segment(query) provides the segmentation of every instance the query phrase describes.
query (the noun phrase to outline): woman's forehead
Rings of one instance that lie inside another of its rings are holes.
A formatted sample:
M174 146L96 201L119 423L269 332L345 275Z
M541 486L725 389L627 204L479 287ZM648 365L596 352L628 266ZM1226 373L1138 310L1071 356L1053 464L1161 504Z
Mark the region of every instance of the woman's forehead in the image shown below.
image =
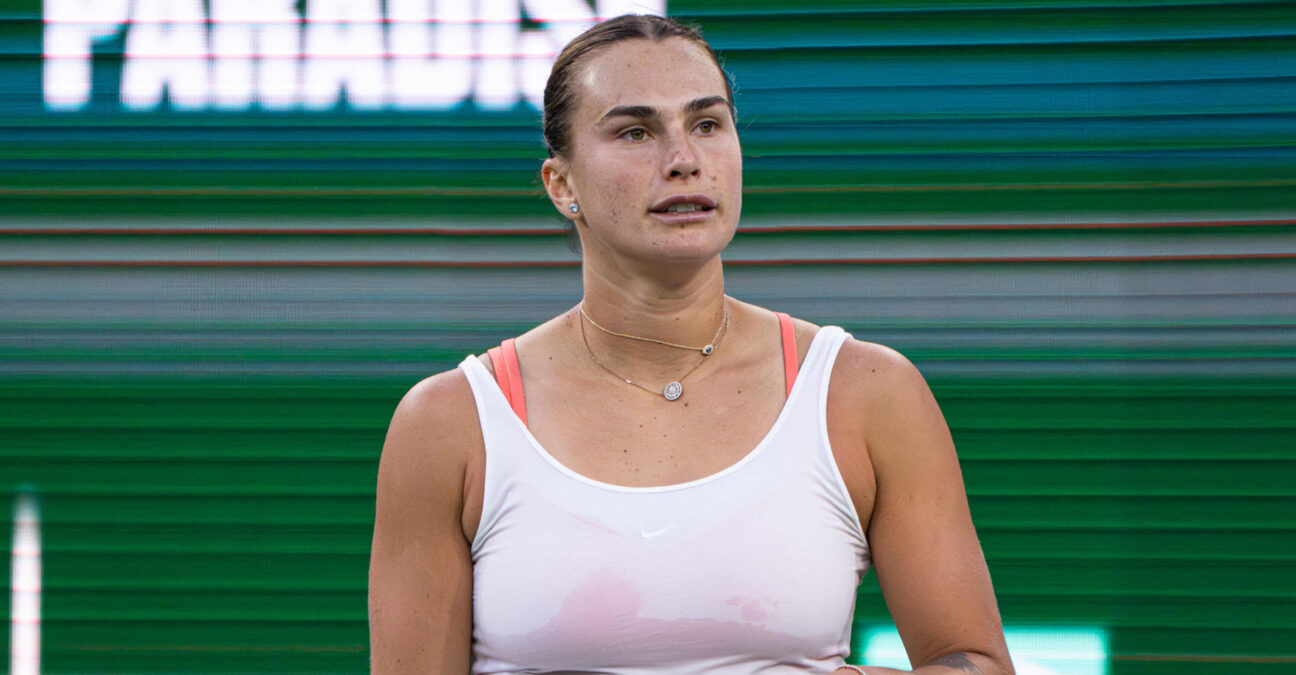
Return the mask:
M579 79L581 90L578 94L581 117L599 118L609 109L620 106L645 105L666 110L682 108L690 102L705 97L726 96L725 78L710 56L702 47L680 38L668 38L660 41L641 39L627 40L613 44L591 56L584 67Z

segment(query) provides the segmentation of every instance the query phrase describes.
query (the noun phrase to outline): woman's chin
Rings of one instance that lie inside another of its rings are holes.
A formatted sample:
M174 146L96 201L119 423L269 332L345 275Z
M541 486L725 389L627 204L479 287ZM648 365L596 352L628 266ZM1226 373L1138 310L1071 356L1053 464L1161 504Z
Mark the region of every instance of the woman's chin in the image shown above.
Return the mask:
M619 238L596 244L587 241L584 245L587 262L591 262L590 257L607 257L609 262L616 266L627 263L644 269L650 269L655 266L664 266L676 269L683 267L698 267L717 261L734 236L735 227L716 221L698 225L676 225L665 227L660 225L642 230L634 238Z
M684 229L663 240L655 248L665 260L678 263L704 263L718 258L733 238L732 231L720 232L711 228Z

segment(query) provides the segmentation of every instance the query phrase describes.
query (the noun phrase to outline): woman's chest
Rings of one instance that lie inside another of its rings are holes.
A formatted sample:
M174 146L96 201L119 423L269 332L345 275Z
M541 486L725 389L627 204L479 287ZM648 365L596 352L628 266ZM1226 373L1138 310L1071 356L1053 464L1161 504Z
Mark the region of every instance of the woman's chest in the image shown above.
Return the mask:
M575 472L601 482L636 487L684 483L717 473L741 460L762 442L780 414L784 397L777 384L761 383L712 385L707 382L691 389L680 400L670 401L630 387L593 389L564 399L538 392L529 413L529 429L540 444L557 460Z
M763 494L716 486L714 504L697 503L692 496L654 501L630 494L628 500L562 500L535 493L498 523L480 545L474 558L474 619L479 658L534 668L574 670L730 658L737 656L774 663L820 658L846 646L856 587L863 570L861 550L840 519L794 480L774 482Z

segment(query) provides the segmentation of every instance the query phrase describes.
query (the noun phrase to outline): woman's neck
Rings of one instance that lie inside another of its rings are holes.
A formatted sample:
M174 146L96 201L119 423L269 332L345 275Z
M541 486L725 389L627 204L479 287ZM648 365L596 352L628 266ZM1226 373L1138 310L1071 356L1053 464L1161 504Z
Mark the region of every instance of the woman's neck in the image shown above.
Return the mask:
M706 264L691 272L657 278L621 274L616 270L602 270L587 266L582 267L585 290L582 305L589 318L608 331L680 344L700 347L710 343L722 322L724 313L724 285L722 268L718 257L713 264ZM602 335L598 342L605 342L607 338L633 344L617 345L633 353L647 347L648 351L659 352L662 348L658 345L612 336L596 328Z

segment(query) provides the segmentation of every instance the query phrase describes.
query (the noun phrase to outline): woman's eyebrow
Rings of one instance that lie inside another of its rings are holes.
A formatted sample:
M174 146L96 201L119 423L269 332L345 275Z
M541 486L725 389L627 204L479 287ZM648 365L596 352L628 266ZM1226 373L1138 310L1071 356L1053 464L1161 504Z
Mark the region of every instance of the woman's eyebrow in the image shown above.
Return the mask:
M655 107L644 105L615 106L604 114L599 122L603 122L614 117L625 116L646 120L660 118L660 113ZM683 107L686 114L693 114L716 105L723 105L728 106L728 100L723 96L710 96L692 100Z
M600 122L603 122L614 117L626 116L641 119L651 119L659 117L659 112L654 107L643 105L631 105L627 106L618 106L614 107L604 114Z
M690 114L698 112L717 105L723 105L728 107L729 102L725 97L717 95L696 99L688 103L685 107L685 112Z

